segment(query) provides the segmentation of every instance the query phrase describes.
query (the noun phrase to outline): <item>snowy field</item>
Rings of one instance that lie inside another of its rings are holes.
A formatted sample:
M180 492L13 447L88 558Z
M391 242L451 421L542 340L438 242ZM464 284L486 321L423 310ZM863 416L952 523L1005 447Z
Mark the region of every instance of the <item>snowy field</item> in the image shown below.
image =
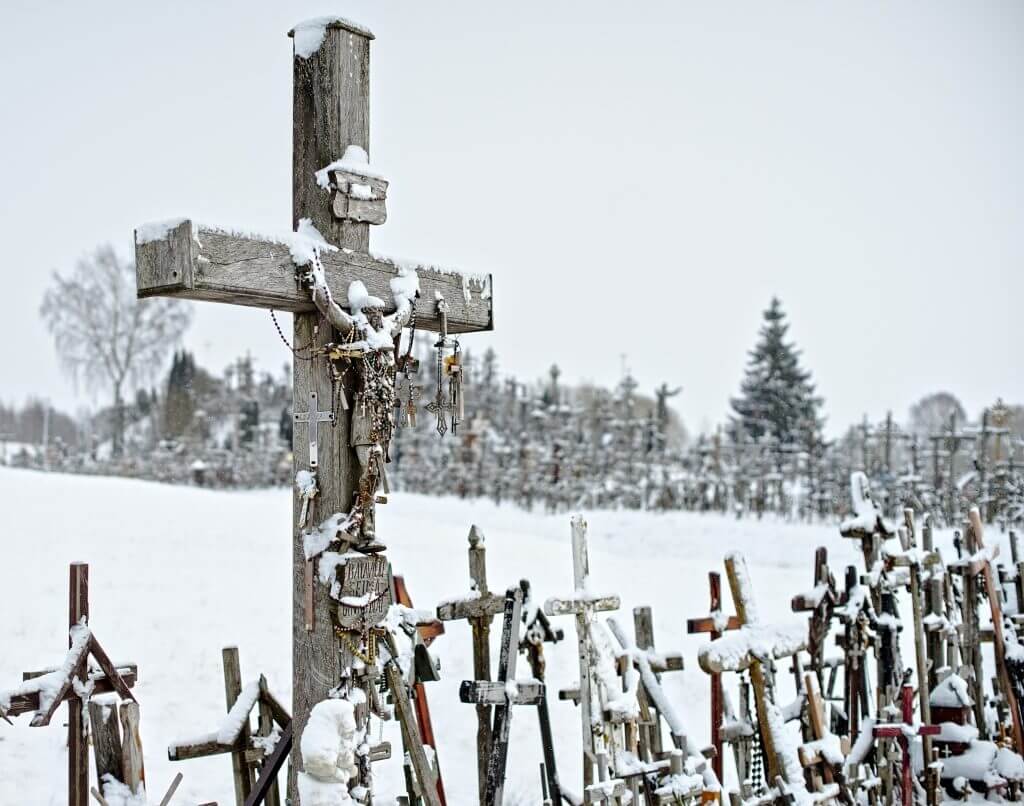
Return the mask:
M137 661L140 679L135 691L142 708L142 731L150 793L158 799L177 770L186 776L174 803L233 802L230 759L224 756L171 764L165 747L172 739L215 730L224 712L220 647L239 645L244 681L264 673L278 696L290 702L290 511L288 490L212 491L128 480L38 473L0 468L0 503L4 564L0 587L0 689L18 684L22 671L60 662L66 649L67 564L75 560L89 561L92 629L116 661ZM685 635L685 619L708 612L707 571L722 570L724 552L735 548L746 552L763 619L791 619L790 596L812 587L813 549L825 544L836 578L860 553L831 526L731 519L687 513L588 512L593 589L621 594L621 618L631 626L633 606L653 606L657 648L684 652L687 670L664 677L698 747L708 743L709 683L696 661L702 638ZM425 608L469 590L465 537L472 522L485 531L491 589L499 591L526 576L533 585L534 603L572 592L569 516L532 513L481 503L398 494L379 513L379 535L387 542L394 570L404 574L416 607ZM444 780L452 806L475 803L475 713L458 700L459 682L472 677L470 629L458 621L432 647L441 659L443 680L428 687ZM12 727L0 722L0 804L59 804L66 801L63 711L49 728L29 728L26 714ZM557 699L557 689L578 679L572 619L563 618L567 641L547 648L550 701L562 780L579 790L579 726L576 708ZM521 707L513 713L509 790L522 803L539 803L538 766L541 756L535 713ZM378 803L391 803L401 786L400 752L376 766ZM399 749L398 729L389 723L383 736ZM782 696L791 695L790 675L780 674ZM495 653L500 626L496 623L491 645Z

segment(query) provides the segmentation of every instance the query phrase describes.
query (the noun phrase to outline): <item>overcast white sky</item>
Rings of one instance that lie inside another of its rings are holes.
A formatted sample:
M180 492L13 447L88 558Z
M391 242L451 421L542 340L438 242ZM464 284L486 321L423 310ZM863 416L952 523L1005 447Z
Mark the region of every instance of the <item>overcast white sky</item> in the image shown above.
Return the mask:
M371 233L375 249L494 272L497 332L463 340L470 350L493 342L505 370L530 380L558 361L569 380L617 381L623 353L645 391L664 381L686 387L677 407L692 429L722 419L771 294L780 295L835 428L891 406L901 418L917 396L943 387L962 397L972 414L998 396L1024 402L1020 315L1024 293L1024 4L1016 2L535 2L184 2L48 3L4 0L0 54L0 217L6 289L0 324L0 399L11 402L36 393L70 408L86 402L59 373L53 347L36 314L49 274L105 240L128 252L135 224L180 215L270 232L290 223L291 49L287 28L306 17L338 12L373 28L371 158L390 177L389 222ZM265 312L201 303L185 343L215 370L246 350L275 371L287 357Z

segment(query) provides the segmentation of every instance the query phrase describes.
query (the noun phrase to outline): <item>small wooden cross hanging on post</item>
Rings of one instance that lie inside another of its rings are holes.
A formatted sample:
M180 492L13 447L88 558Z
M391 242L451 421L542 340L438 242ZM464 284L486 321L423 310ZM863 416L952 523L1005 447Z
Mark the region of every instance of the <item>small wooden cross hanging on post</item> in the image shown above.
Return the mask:
M718 572L713 571L709 573L710 607L710 614L704 617L687 620L687 634L708 633L712 641L720 639L725 631L739 629L741 625L740 620L735 616L724 616L722 612L721 595L721 578ZM723 692L721 674L713 671L710 675L711 681L711 721L712 743L715 749L715 756L712 760L712 766L719 781L723 781L723 750L722 729L724 714Z

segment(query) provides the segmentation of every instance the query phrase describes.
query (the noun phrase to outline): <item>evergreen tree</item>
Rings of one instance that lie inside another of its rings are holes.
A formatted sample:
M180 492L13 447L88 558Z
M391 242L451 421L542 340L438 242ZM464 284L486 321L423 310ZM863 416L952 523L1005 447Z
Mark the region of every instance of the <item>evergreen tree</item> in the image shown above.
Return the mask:
M164 406L164 433L170 436L182 436L191 425L196 407L193 386L196 370L193 355L183 350L175 352L168 378Z
M821 427L820 409L823 401L814 394L815 387L811 380L811 373L800 366L800 352L786 337L789 327L779 299L773 297L769 308L763 314L764 320L756 346L750 353L739 397L732 399L731 404L734 411L733 426L739 434L758 440L767 435L782 445L806 443L809 435L817 434Z

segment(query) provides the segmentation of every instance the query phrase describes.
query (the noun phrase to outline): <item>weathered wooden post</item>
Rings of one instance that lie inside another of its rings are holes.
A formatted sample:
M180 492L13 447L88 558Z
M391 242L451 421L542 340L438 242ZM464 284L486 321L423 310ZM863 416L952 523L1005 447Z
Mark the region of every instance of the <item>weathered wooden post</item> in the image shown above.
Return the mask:
M69 806L87 806L89 798L89 771L88 746L83 717L83 704L80 698L73 696L68 698L68 778ZM69 630L84 622L88 624L89 615L88 572L88 564L76 561L70 565L69 598ZM81 681L76 671L72 676ZM69 636L69 648L73 645Z
M360 630L336 630L333 615L344 607L330 598L330 586L318 583L303 540L304 517L314 505L320 521L352 510L360 476L367 488L359 490L358 504L364 528L371 521L377 488L369 483L353 449L352 414L344 405L354 389L353 373L333 375L325 346L337 342L338 317L327 321L317 313L318 300L298 269L303 265L329 303L356 310L346 291L357 279L367 300L399 300L394 283L414 269L369 253L369 225L384 223L386 182L369 169L369 51L372 32L341 18L322 18L299 24L293 31L293 162L292 229L300 233L302 257L296 255L296 239L265 240L197 226L187 218L135 230L138 297L167 296L275 309L293 313L294 397L296 420L306 429L293 444L294 470L316 473L316 492L297 484L293 499L293 740L289 801L299 804L294 774L301 769L301 737L311 709L333 692L345 695L357 686L367 690L375 684L376 665L353 664L362 643L369 657L375 652L376 609L357 619ZM422 304L415 312L417 330L453 333L492 329L490 281L421 265L415 267ZM358 549L376 555L337 566L337 576L344 593L358 586L360 594L390 591L390 567L368 528ZM362 727L368 717L368 705L360 701L354 714ZM359 784L369 785L369 765L362 759ZM358 177L350 171L349 152L359 156ZM380 343L371 349L375 356L392 351ZM375 608L386 607L385 596L374 596ZM378 444L356 446L365 451L382 447ZM455 365L450 378L455 399Z

